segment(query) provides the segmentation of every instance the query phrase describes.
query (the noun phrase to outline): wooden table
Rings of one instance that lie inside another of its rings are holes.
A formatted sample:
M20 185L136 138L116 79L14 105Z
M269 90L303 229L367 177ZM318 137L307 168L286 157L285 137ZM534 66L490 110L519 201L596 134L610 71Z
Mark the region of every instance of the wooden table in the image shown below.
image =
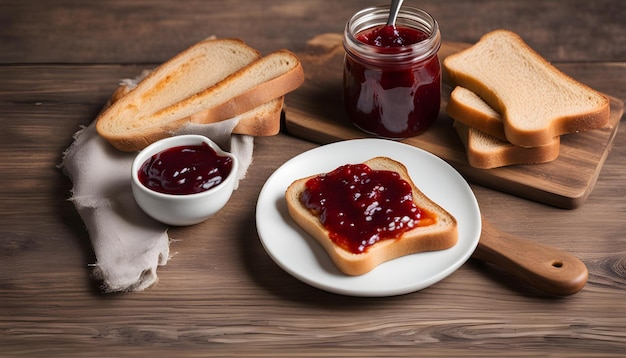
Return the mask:
M160 354L180 356L229 355L263 356L416 356L618 356L626 352L626 219L626 126L620 126L615 143L591 195L582 207L574 210L560 209L471 184L485 217L502 230L565 250L579 257L589 268L589 280L583 291L567 297L552 297L534 289L506 272L473 259L443 281L422 291L388 298L355 298L333 294L308 286L281 270L264 251L255 228L255 203L264 181L286 160L318 145L284 134L255 140L254 161L246 178L225 209L209 221L196 226L171 229L173 259L158 272L161 281L141 294L101 294L88 266L96 261L84 225L68 198L71 182L56 167L78 128L91 122L122 78L135 76L141 69L154 67L205 36L238 37L265 53L280 48L301 51L307 39L324 32L341 32L345 22L358 9L381 1L163 1L41 1L5 0L0 3L0 220L0 356L114 356ZM484 32L503 27L521 34L530 45L565 72L599 90L622 100L626 99L626 2L610 0L588 1L425 1L416 3L438 19L445 40L474 43Z

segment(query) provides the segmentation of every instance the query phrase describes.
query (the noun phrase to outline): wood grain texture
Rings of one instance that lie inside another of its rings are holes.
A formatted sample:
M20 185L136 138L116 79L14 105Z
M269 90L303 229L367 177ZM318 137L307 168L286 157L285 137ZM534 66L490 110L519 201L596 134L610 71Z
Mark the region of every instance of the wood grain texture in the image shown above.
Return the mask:
M588 279L588 270L584 263L574 256L554 247L542 245L530 240L516 237L499 230L487 221L483 220L479 243L472 257L496 265L542 291L556 295L570 295L579 292L585 285Z
M348 18L362 8L381 4L380 0L340 1L327 0L315 1L266 0L262 1L232 0L227 1L183 0L179 1L155 0L149 2L116 0L93 4L78 0L65 0L48 3L37 1L5 0L0 3L0 37L5 51L0 52L0 63L161 63L192 44L210 35L241 38L264 53L280 48L300 51L304 49L304 41L321 33L341 32ZM585 0L521 2L514 0L425 0L406 4L419 7L431 13L439 21L444 41L474 43L485 33L498 28L510 29L528 39L530 45L551 61L599 62L623 60L626 56L626 47L618 45L626 42L626 34L623 30L624 5L614 0Z
M255 203L264 182L282 163L318 144L285 135L255 139L254 163L226 208L212 219L197 226L171 229L173 259L158 271L160 282L146 291L134 294L103 295L89 273L94 259L85 227L68 199L71 183L56 167L75 130L91 122L122 78L132 77L209 34L242 37L264 52L285 46L296 52L303 50L306 40L324 32L340 32L346 17L362 7L380 1L150 1L5 1L0 2L0 281L0 357L236 356L309 357L425 356L512 357L620 357L626 349L626 249L626 183L626 128L622 124L594 189L583 205L575 210L563 210L472 184L483 215L501 231L568 251L585 263L590 273L587 285L575 295L559 298L544 294L499 268L472 259L445 280L419 292L395 297L368 299L336 295L310 287L281 270L264 251L255 229ZM615 1L454 1L421 1L440 21L446 40L472 42L492 28L506 27L523 34L533 46L569 73L605 93L626 100L624 39L626 3Z

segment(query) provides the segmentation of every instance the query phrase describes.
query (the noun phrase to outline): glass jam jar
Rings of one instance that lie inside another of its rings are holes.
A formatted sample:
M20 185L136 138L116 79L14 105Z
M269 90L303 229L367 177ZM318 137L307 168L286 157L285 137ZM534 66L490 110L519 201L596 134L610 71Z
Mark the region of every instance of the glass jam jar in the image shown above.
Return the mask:
M343 91L345 108L351 122L365 132L389 139L401 139L420 134L431 126L439 114L441 98L441 67L437 54L441 44L441 37L438 24L432 16L420 9L409 7L401 7L395 27L385 26L389 12L389 6L378 6L364 9L356 13L346 24L343 39L345 53L343 77ZM395 31L390 38L384 34L390 30Z

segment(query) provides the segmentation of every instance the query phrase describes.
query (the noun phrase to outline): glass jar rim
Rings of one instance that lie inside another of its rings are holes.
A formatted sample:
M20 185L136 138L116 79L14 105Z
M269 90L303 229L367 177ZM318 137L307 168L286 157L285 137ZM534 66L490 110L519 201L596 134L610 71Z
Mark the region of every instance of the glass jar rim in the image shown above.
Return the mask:
M424 61L436 55L441 45L441 35L437 21L428 13L421 9L405 6L401 8L396 22L397 26L402 26L417 29L426 33L429 37L417 43L395 48L390 52L388 48L384 50L380 47L364 43L357 39L356 35L362 31L386 24L389 12L389 5L380 5L366 8L356 13L345 25L343 45L347 53L362 60L379 64L410 64Z

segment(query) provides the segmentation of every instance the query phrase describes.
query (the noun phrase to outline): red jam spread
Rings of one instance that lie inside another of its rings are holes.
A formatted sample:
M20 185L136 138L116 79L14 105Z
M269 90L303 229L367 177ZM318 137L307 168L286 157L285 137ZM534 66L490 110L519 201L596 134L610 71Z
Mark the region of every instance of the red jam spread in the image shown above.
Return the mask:
M393 171L375 170L364 164L349 164L340 167L331 172L314 177L308 180L300 199L305 206L318 217L324 227L329 231L330 239L336 244L348 251L356 254L366 252L370 246L381 240L399 238L403 233L416 227L432 225L437 218L434 214L415 205L410 184Z
M148 188L161 193L182 195L198 193L208 190L220 184L228 175L233 167L232 158L218 155L215 150L205 143L199 145L192 145L173 147L156 154L141 165L138 176L141 183Z
M441 68L436 54L420 62L402 65L384 64L382 59L374 65L347 55L344 67L344 100L347 113L354 125L367 132L383 137L397 139L413 136L426 131L434 122L439 114L441 95ZM426 33L416 29L405 27L381 26L358 33L356 37L359 41L380 48L379 53L386 56L396 53L404 47L420 42L429 37Z
M420 42L428 38L429 35L419 30L405 27L398 27L390 25L382 25L371 29L365 30L357 34L357 39L362 42L373 46L386 48L391 47L402 47Z

